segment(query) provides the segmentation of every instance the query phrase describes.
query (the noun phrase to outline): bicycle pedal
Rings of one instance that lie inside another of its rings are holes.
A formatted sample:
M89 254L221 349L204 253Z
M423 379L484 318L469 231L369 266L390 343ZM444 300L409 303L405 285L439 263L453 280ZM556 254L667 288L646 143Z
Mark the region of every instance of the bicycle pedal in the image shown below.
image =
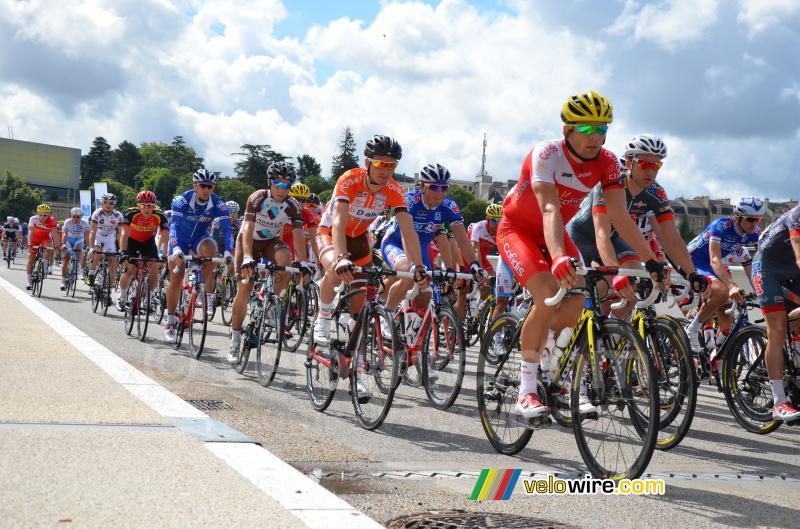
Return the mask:
M537 429L548 428L552 426L552 419L549 414L544 416L528 419L528 428L535 430Z

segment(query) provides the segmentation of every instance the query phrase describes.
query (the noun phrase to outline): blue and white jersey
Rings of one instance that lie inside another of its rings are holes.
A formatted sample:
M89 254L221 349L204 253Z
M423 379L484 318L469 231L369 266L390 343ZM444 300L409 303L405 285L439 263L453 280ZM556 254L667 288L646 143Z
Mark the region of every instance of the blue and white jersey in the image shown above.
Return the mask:
M730 254L740 255L744 245L757 243L760 233L758 226L753 234L746 234L738 230L732 217L722 217L712 222L702 233L697 236L687 245L687 249L691 255L694 262L707 265L706 269L710 268L709 242L713 240L719 242L721 251L721 258L724 263Z
M412 216L414 228L419 237L421 248L426 248L447 222L450 226L463 224L463 218L455 201L446 196L440 205L432 209L428 209L423 203L422 190L409 191L405 196L408 213ZM395 218L392 218L386 230L383 240L402 247L402 240L400 231Z
M219 218L220 229L222 230L224 245L224 251L232 251L233 245L229 211L224 201L212 193L210 199L206 202L201 202L197 199L196 192L192 189L183 193L174 200L171 208L173 212L170 222L169 243L171 248L182 243L192 243L209 236L209 229L214 219Z

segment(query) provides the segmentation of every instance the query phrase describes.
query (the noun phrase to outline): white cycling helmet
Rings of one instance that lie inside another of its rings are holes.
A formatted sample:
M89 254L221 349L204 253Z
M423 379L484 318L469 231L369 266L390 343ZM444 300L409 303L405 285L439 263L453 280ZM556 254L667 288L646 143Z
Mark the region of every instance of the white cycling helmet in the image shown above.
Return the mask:
M70 214L73 215L83 216L83 212L81 208L75 207L70 210Z
M654 154L664 158L667 156L667 149L662 139L656 136L648 134L640 134L631 139L626 146L626 150L624 154L624 158L631 158L639 154Z
M238 203L232 200L225 203L231 214L232 213L238 213L240 209L240 207Z
M762 199L755 197L741 197L734 205L733 210L734 214L747 217L763 217L766 211L766 205Z

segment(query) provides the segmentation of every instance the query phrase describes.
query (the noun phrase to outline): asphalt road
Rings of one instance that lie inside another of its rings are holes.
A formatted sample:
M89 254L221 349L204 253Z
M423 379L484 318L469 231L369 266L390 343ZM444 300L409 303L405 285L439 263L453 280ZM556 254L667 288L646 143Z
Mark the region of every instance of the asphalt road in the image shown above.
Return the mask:
M477 352L470 348L463 391L450 411L439 411L428 405L424 390L401 386L385 423L376 432L367 432L358 426L343 382L331 407L324 414L312 410L305 390L304 345L296 354L284 354L275 382L268 388L260 387L252 371L239 375L226 364L227 329L215 320L209 327L206 351L200 361L163 343L160 328L152 326L145 344L124 335L121 315L112 307L107 318L92 314L86 287L80 284L75 299L64 298L54 276L46 280L41 301L98 341L184 399L222 400L233 408L207 412L253 438L281 458L310 475L380 523L405 514L453 509L531 516L574 527L799 527L796 492L800 477L800 452L798 430L784 426L766 437L748 433L734 422L721 394L709 386L701 386L693 428L681 445L671 452L656 452L647 472L667 482L664 496L527 496L521 479L509 501L472 501L468 499L482 468L519 468L526 472L581 473L585 470L571 431L556 426L535 432L528 446L514 458L497 454L486 439L477 416L474 376ZM24 289L24 276L18 263L8 270L3 266L0 275Z

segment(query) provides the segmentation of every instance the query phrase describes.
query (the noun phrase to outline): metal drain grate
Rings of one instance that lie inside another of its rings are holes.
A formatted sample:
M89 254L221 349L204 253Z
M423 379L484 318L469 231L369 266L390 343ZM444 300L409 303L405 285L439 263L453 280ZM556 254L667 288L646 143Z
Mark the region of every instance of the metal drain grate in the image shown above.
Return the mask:
M219 400L187 400L188 403L197 408L201 410L226 410L233 409L233 406L223 401Z
M560 523L549 520L499 513L468 512L460 510L450 510L446 511L432 511L402 516L389 520L386 524L387 529L487 529L491 528L526 529L580 529L575 526Z

